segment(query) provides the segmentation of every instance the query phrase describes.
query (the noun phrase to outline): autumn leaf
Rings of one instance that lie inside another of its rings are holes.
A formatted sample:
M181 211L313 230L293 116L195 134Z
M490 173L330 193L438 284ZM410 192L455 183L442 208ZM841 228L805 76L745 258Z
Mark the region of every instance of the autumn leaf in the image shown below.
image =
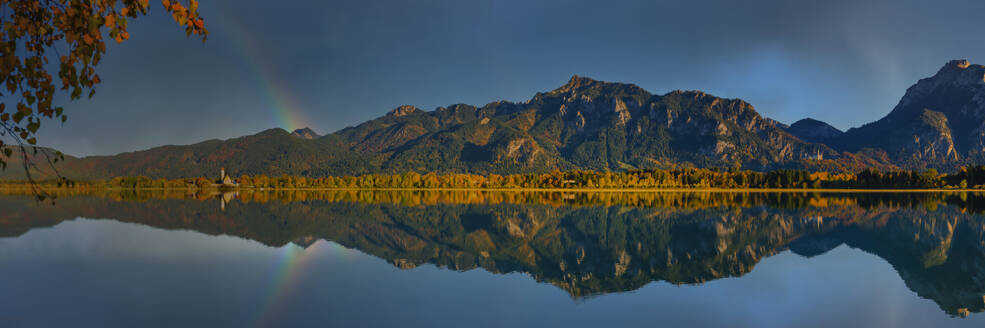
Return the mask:
M107 51L105 39L111 39L119 43L129 39L127 17L136 18L147 13L149 0L94 0L18 1L0 0L3 13L0 22L0 87L6 89L0 93L0 113L9 105L17 110L0 115L0 131L7 131L6 137L33 144L37 142L36 134L41 128L43 118L57 118L64 122L67 118L62 107L54 106L53 102L59 93L67 93L70 100L80 99L83 93L94 96L96 85L103 82L95 69ZM201 36L204 43L208 32L197 12L198 0L187 0L190 10L181 5L180 0L161 0L166 12L178 21L187 34ZM47 65L52 55L58 55L59 65ZM6 162L0 158L0 167L6 167ZM0 139L0 147L4 146L6 140ZM55 49L56 45L65 49Z

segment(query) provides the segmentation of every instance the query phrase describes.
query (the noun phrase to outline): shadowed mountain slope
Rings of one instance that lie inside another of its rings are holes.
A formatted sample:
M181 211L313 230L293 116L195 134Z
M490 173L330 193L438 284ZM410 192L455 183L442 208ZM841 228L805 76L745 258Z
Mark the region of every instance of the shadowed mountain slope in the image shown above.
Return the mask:
M894 163L904 167L913 168L930 167L949 168L966 163L981 163L985 158L985 66L971 64L966 60L955 60L949 62L932 77L922 79L908 89L898 105L884 118L857 128L850 129L830 143L835 148L846 151L855 151L865 148L875 148L885 150Z

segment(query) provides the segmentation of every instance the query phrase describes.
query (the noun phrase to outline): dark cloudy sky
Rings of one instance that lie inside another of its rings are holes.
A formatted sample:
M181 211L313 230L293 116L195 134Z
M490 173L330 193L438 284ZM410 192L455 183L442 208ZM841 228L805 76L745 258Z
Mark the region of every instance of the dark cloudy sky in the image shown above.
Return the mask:
M323 134L379 116L400 104L411 104L427 110L456 103L481 105L496 100L524 101L539 91L554 90L574 74L610 81L631 82L659 95L675 89L699 89L718 96L748 100L763 115L788 123L810 115L844 129L880 118L896 104L909 85L936 72L949 59L965 58L975 63L985 63L985 1L841 1L721 1L699 0L676 1L394 0L295 0L202 0L200 10L211 33L206 44L186 37L153 0L151 15L131 22L131 41L110 48L99 69L103 82L93 99L66 104L70 118L64 126L52 122L43 129L42 142L74 155L111 154L166 144L180 144L252 134L271 127L294 128L306 125Z

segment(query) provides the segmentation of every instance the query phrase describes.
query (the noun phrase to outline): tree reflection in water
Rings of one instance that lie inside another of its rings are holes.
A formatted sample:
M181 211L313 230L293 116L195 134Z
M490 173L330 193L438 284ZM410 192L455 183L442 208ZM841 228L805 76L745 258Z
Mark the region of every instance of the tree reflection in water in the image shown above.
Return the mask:
M220 194L188 194L177 192L106 192L60 196L54 205L36 203L31 196L8 195L0 198L0 236L18 236L34 228L52 226L78 217L103 218L167 229L189 229L212 235L233 235L276 247L291 243L305 247L322 238L382 258L405 270L427 263L456 270L480 268L495 273L522 272L567 291L573 298L635 290L651 282L661 280L677 284L693 284L747 273L763 258L788 250L806 257L820 255L844 243L888 260L912 291L935 302L949 315L964 315L985 310L985 195L974 193L901 193L625 192L368 191L342 191L244 192Z

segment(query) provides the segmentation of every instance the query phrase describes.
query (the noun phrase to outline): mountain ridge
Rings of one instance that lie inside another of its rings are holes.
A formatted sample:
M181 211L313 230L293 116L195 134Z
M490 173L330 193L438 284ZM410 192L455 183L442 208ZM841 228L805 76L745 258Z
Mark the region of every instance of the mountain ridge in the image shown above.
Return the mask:
M794 168L840 172L852 172L867 168L890 169L952 168L985 159L985 67L958 60L946 63L935 75L921 80L909 88L899 104L883 119L843 132L823 122L809 118L787 125L759 114L751 104L740 99L721 98L701 91L675 90L659 96L633 84L601 81L575 74L564 85L546 92L538 92L524 102L495 101L481 106L455 104L426 111L411 105L400 105L382 116L320 136L308 127L290 132L277 128L248 136L179 146L165 146L114 155L69 158L59 167L71 177L104 178L119 175L142 175L167 178L214 175L222 167L232 174L248 174L320 176L377 173L429 172L468 173L541 173L553 170L593 170L662 169L680 167L722 167L759 170ZM0 177L11 178L10 169L0 173Z

